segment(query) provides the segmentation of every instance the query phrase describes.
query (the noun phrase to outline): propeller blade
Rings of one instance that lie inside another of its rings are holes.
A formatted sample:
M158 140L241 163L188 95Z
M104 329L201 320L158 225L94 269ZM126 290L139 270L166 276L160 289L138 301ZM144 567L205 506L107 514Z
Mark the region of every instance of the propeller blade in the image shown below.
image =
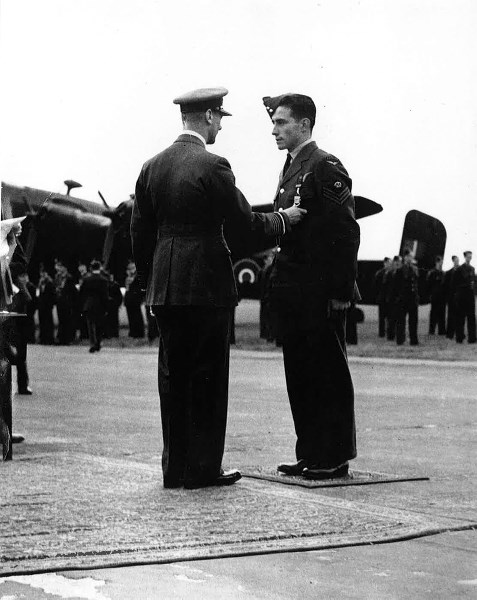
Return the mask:
M113 221L108 228L106 235L105 241L103 247L103 252L102 261L104 268L107 268L110 258L113 246L115 234Z
M33 255L33 252L35 248L38 235L37 229L34 223L31 223L29 229L26 243L24 253L28 265Z
M102 201L106 208L106 209L111 210L110 207L106 201L104 197L100 191L98 189L98 193Z

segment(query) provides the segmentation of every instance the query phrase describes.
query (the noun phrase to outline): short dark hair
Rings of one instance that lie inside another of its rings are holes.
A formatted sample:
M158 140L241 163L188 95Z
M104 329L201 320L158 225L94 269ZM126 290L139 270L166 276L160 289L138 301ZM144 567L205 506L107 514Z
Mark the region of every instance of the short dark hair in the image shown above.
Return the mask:
M390 257L386 257L388 256L384 257L383 262L389 261L391 260Z
M288 94L280 101L279 106L283 106L290 109L292 117L296 120L306 118L310 120L310 129L313 130L316 118L316 107L312 99L308 96L300 94Z
M459 257L456 255L452 255L451 259L453 260Z
M468 253L469 254L472 254L472 251L468 250L463 253L464 257L466 257Z

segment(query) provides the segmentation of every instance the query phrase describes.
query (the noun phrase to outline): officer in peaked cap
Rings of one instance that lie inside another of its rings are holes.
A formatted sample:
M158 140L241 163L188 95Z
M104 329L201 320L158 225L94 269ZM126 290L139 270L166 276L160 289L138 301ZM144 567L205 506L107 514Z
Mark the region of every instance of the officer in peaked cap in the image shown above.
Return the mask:
M311 137L316 118L316 107L310 96L289 93L274 97L263 97L263 103L273 124L272 132L279 150L287 150L287 158L281 172L274 202L275 210L284 210L295 204L309 211L306 218L287 236L280 240L270 277L271 284L270 297L278 313L288 394L297 437L295 462L279 464L278 471L286 475L302 475L309 479L327 479L347 476L350 460L356 457L354 393L346 356L345 327L346 310L355 298L355 283L357 272L357 253L360 239L359 228L355 218L355 204L351 189L351 179L339 159L319 148Z
M216 88L203 88L191 91L176 97L173 101L174 104L180 105L181 111L183 113L205 112L209 109L218 113L223 116L233 116L224 109L222 105L224 96L228 95L228 90L223 87L218 87Z
M295 207L281 213L256 214L236 186L233 173L227 160L206 150L206 144L213 144L220 129L222 116L231 116L222 106L226 88L203 88L186 93L173 100L181 109L183 132L172 145L145 163L137 180L131 225L132 246L139 280L146 293L146 305L151 306L157 321L159 336L159 386L164 446L162 456L164 486L194 488L235 483L241 476L237 470L224 472L221 467L224 446L227 412L231 312L237 303L237 293L229 250L223 235L223 222L244 233L254 228L272 236L289 234L293 225L301 219L304 211Z

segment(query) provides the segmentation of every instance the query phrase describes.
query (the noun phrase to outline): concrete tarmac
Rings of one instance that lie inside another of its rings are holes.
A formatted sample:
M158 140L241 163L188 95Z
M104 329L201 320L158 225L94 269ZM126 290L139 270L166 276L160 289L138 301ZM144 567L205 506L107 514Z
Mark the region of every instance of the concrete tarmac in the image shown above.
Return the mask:
M202 599L356 599L476 598L477 587L475 530L449 532L402 542L311 551L230 558L0 578L0 600L67 598L95 600ZM359 469L429 477L431 481L321 489L319 493L353 502L359 507L370 503L430 515L445 515L464 528L476 523L475 498L475 411L477 374L476 363L443 363L352 359L350 363L356 390L358 457L352 466ZM156 387L156 352L154 348L118 349L106 348L99 354L89 355L86 347L29 347L33 397L14 397L14 429L26 436L25 446L15 446L14 452L20 456L27 444L48 444L52 451L78 450L150 463L160 461L160 421ZM228 435L224 466L274 465L294 458L294 433L287 400L280 353L232 351ZM77 403L78 394L92 399L91 403Z

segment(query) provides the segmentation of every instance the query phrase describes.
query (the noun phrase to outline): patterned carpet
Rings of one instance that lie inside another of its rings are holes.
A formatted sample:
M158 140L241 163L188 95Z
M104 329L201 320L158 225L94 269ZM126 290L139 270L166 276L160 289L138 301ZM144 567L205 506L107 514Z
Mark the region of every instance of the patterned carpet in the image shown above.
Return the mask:
M304 488L278 485L269 481L247 478L230 487L193 490L163 490L160 469L143 463L71 453L46 453L34 456L16 457L13 462L0 464L2 479L1 492L0 575L56 570L171 561L293 550L315 549L348 545L383 542L456 528L455 520L365 504L360 505Z
M247 477L289 485L311 488L340 487L354 485L369 485L385 483L412 481L428 481L429 477L403 477L393 474L366 471L351 469L346 477L334 479L319 481L308 480L301 476L285 476L277 472L276 468L272 467L256 467L256 468L244 470L243 474Z

